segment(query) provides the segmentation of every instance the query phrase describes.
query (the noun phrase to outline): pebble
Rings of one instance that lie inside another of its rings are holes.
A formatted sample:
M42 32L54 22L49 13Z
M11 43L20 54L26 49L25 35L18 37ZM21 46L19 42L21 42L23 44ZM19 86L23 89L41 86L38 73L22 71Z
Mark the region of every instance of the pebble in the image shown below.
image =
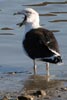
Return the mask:
M61 96L62 95L58 95L59 99Z
M4 96L2 100L9 100L7 96Z
M13 75L14 75L18 72L8 72L8 74Z
M46 92L43 90L39 90L37 91L36 91L35 95L38 97L42 97L40 96L45 97L46 96Z
M34 97L29 95L21 95L23 96L18 96L18 100L34 100Z
M61 90L66 91L67 91L67 87L62 87Z

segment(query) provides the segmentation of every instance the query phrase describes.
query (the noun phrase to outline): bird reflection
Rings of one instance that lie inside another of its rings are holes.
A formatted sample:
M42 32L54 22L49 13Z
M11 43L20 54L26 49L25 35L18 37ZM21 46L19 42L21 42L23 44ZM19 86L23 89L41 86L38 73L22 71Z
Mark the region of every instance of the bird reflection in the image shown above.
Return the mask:
M60 81L58 80L50 80L48 83L48 77L44 76L36 75L32 75L28 77L28 78L24 83L24 88L26 91L29 90L36 90L43 89L44 90L50 88L54 88L59 85Z

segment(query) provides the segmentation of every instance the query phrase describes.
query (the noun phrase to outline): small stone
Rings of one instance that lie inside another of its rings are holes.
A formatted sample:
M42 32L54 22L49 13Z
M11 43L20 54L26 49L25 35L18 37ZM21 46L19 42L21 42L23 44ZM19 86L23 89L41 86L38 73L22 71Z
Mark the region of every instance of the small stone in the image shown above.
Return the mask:
M8 97L6 96L4 96L2 100L8 100Z
M18 99L19 100L34 100L33 96L27 95L21 95L23 96L19 96Z
M36 94L38 97L42 96L46 96L46 92L43 90L38 90L36 93Z
M61 90L66 91L67 91L67 87L65 87L63 88L62 86Z
M13 75L14 75L18 72L8 72L8 74Z
M65 87L64 90L67 91L67 87Z
M61 96L62 95L58 95L59 99Z

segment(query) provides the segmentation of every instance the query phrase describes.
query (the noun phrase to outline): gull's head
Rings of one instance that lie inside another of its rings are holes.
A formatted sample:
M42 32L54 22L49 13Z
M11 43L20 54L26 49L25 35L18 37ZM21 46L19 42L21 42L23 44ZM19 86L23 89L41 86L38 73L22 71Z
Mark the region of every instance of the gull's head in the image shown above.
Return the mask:
M24 15L24 18L22 22L18 24L21 28L22 25L29 25L34 28L38 27L39 25L39 16L38 12L31 8L27 8L25 9L20 12L15 13L15 15L19 14Z

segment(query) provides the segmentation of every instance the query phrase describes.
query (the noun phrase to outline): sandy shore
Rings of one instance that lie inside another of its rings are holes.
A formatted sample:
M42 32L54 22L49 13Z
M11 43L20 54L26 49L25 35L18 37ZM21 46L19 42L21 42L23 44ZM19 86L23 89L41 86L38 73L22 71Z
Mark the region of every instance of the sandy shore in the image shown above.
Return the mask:
M5 96L8 97L6 98L10 100L11 99L16 99L21 96L25 95L28 96L28 95L34 98L30 100L67 100L67 81L65 80L51 80L48 82L45 77L46 76L35 75L37 76L30 75L23 83L23 89L21 86L21 91L17 92L19 91L16 91L12 93L8 92L8 94L6 90L6 93L2 93L4 92L0 93L0 98L4 100L3 96L4 97ZM40 93L42 91L44 92L42 94ZM47 93L46 94L46 95L43 94ZM37 91L41 91L39 92Z

